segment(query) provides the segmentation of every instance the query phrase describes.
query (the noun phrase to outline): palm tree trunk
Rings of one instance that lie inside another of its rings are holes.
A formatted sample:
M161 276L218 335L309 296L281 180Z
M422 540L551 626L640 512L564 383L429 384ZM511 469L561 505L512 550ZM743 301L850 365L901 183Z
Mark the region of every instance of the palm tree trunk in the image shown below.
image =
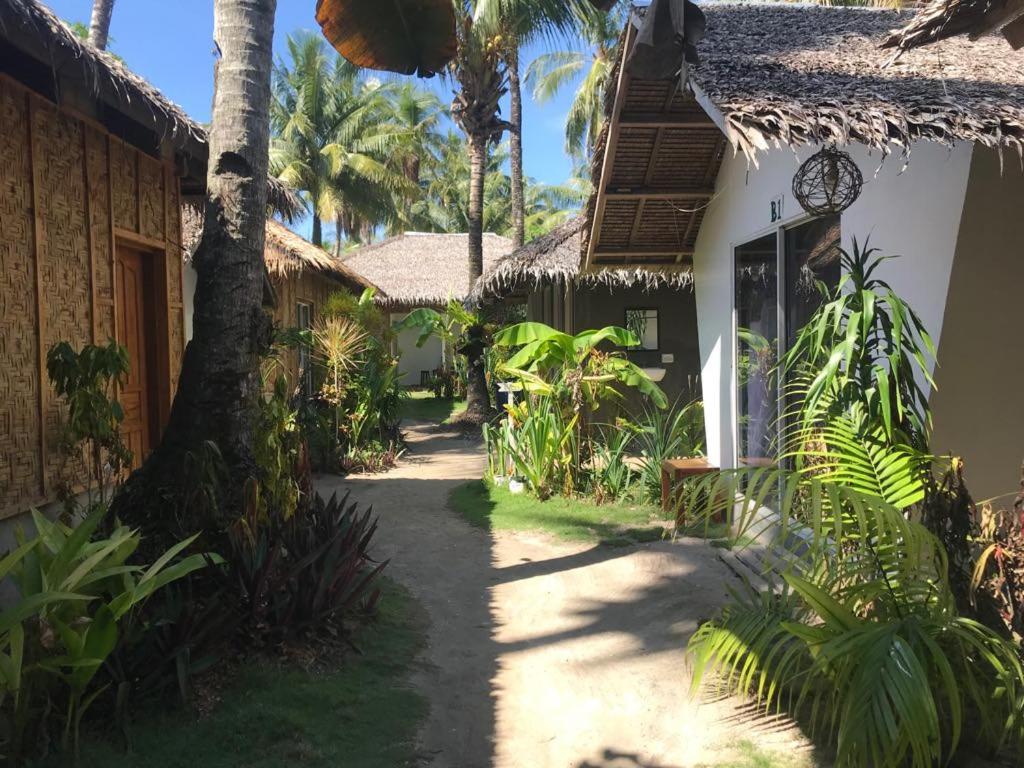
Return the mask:
M519 51L517 42L513 42L506 54L506 64L508 72L510 101L510 154L511 176L511 202L513 222L513 248L520 248L525 242L525 211L522 136L522 97L519 64Z
M222 56L215 66L215 90L211 125L204 228L193 262L197 275L192 338L185 352L178 389L162 440L138 472L130 478L115 503L118 515L159 538L178 537L196 528L216 530L240 508L246 480L259 471L253 455L253 427L262 390L259 374L260 357L268 351L273 326L262 306L265 275L263 258L266 223L270 88L274 18L277 0L214 0L214 38ZM210 441L218 447L231 481L221 491L220 520L194 519L182 501L186 492L182 469L188 454L201 455ZM178 514L155 508L162 499Z
M312 217L312 229L311 240L312 244L318 247L322 247L322 222L320 217L315 212Z
M483 208L484 186L487 158L487 136L471 135L470 140L471 163L468 214L468 259L469 285L473 286L482 274L483 256ZM467 409L463 418L468 422L481 423L486 420L489 405L484 364L483 349L476 345L470 345L467 349ZM467 329L467 336L472 336L471 329Z
M105 50L108 43L109 30L113 7L115 0L93 0L93 7L90 22L88 41L91 45L101 50Z

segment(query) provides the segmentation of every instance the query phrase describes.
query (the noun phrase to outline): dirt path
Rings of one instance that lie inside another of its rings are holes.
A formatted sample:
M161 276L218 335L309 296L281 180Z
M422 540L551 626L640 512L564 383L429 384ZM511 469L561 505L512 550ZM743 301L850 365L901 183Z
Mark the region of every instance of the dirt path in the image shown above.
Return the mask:
M447 508L448 493L459 484L481 476L485 462L480 446L457 436L415 426L409 433L410 450L395 470L381 476L319 479L321 492L351 488L355 498L373 506L381 518L376 554L392 559L388 571L415 594L431 615L428 658L416 681L429 698L432 710L422 731L419 765L435 768L678 768L718 764L742 742L792 752L797 745L791 731L742 716L735 702L697 703L688 696L689 677L684 651L687 636L724 601L731 575L709 546L694 540L626 547L561 544L538 535L494 533L471 527Z

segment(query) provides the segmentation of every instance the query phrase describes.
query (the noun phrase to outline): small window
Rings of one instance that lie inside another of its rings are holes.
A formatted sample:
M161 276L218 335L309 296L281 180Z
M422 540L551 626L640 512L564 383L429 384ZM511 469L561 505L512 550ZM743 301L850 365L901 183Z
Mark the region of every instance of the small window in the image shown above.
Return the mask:
M626 309L626 328L634 333L640 341L640 345L632 349L657 351L659 346L658 310L650 308Z
M303 343L298 349L298 368L299 382L302 395L307 398L312 397L313 391L313 382L311 360L311 348ZM296 302L296 326L299 330L306 331L312 329L312 314L313 308L311 304L304 302Z

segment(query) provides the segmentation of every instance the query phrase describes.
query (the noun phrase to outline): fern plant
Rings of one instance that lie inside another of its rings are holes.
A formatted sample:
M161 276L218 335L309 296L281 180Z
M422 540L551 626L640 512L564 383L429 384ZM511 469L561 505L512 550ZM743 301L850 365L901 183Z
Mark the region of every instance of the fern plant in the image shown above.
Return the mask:
M855 243L852 254L842 253L845 277L799 334L777 368L785 387L784 439L778 467L730 471L702 478L686 490L682 500L692 516L709 522L723 515L732 521L737 544L752 540L770 544L772 569L764 574L768 589L740 592L718 618L702 626L688 644L696 663L695 687L711 673L733 691L751 695L763 708L791 712L808 724L813 735L834 743L837 768L923 768L945 763L963 748L994 754L1007 745L1024 746L1024 675L1016 649L991 629L957 613L945 546L921 521L920 509L933 482L927 446L930 418L923 383L932 384L928 363L935 350L918 316L875 272L884 259Z
M701 626L688 643L695 665L694 689L710 674L736 693L750 695L764 710L789 712L805 720L812 735L835 743L838 768L931 766L942 763L968 743L972 750L993 753L1010 743L1024 746L1024 670L1013 646L977 621L957 615L943 545L926 529L880 497L861 493L847 486L779 468L727 472L701 479L689 490L685 504L707 522L726 511L736 511L736 534L745 538L765 537L771 527L782 564L780 579L766 572L769 590L742 589L718 618ZM764 514L769 501L779 516Z

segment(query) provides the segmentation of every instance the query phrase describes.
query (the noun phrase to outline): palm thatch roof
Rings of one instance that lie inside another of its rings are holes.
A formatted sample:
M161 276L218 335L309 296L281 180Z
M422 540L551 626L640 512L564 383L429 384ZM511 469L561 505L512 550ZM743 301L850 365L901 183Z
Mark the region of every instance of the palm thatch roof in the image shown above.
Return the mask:
M10 48L8 66L29 70L34 82L52 89L51 97L60 104L62 100L61 88L70 83L155 133L158 142L168 141L175 150L195 161L188 167L190 178L202 187L205 183L205 166L208 156L208 142L206 130L146 80L133 72L119 59L90 45L79 37L47 7L36 0L3 0L0 4L0 36ZM302 209L302 202L292 190L277 179L268 178L268 204L281 214L290 219ZM198 189L185 189L185 194L194 194Z
M992 31L1000 31L1015 51L1024 46L1024 0L934 0L922 8L905 26L892 32L884 42L882 47L897 47L902 51L959 35L966 35L973 41Z
M406 232L372 245L361 247L346 254L343 259L346 266L380 286L384 295L377 297L381 304L394 308L443 305L451 299L462 301L469 296L471 290L468 265L468 234ZM486 232L483 236L483 270L485 274L501 258L513 251L511 239Z
M751 153L772 145L858 142L885 152L894 144L905 147L920 139L950 144L961 140L1024 150L1024 68L1019 57L998 39L987 38L972 44L963 39L949 40L932 50L909 52L891 65L878 49L891 29L911 19L907 12L875 9L758 3L703 5L708 21L707 34L699 49L701 60L691 71L693 90L717 109L733 144Z
M878 48L891 30L911 20L911 13L891 10L759 2L705 2L700 5L707 18L706 36L698 46L700 62L689 67L686 88L680 89L678 78L654 80L633 76L627 63L636 38L637 16L626 25L623 57L612 75L605 102L606 126L597 143L593 168L594 193L587 208L588 226L583 230L586 269L622 263L679 264L689 262L727 145L756 164L759 153L772 147L859 143L885 154L900 146L907 155L914 140L948 143L963 141L1024 152L1024 66L1004 42L990 37L971 43L964 39L949 39L926 49L909 51L893 62Z
M264 260L269 276L284 279L298 275L308 270L332 279L358 291L373 287L381 297L380 289L365 277L356 273L340 261L294 232L279 221L267 219L264 252ZM186 261L190 260L199 244L202 233L203 217L194 206L188 205L182 207L184 252Z
M683 288L692 284L692 272L688 266L656 270L639 267L633 268L605 269L586 273L581 272L582 243L580 235L586 221L579 215L499 260L484 273L474 288L473 295L478 299L503 297L513 293L538 289L541 285L557 283L570 284L583 288L604 287L612 289L637 286L649 291L664 287Z

